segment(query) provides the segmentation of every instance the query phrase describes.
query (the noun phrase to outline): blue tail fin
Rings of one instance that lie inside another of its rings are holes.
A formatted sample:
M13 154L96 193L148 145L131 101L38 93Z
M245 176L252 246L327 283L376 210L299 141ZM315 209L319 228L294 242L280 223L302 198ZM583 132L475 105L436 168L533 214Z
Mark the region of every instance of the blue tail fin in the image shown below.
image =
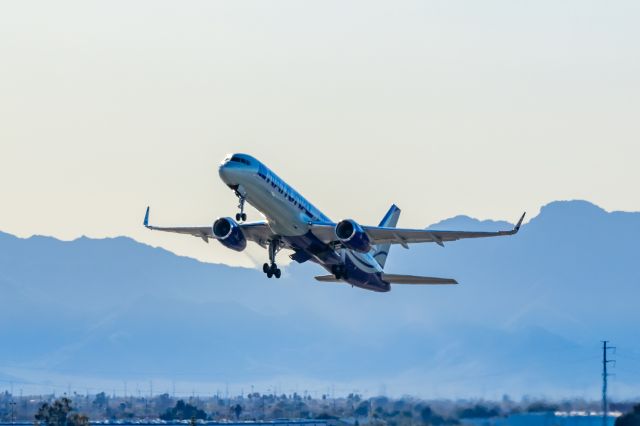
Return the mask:
M384 217L380 223L379 227L396 227L398 222L401 211L394 203ZM384 268L391 244L379 244L374 247L374 251L373 256L382 268Z

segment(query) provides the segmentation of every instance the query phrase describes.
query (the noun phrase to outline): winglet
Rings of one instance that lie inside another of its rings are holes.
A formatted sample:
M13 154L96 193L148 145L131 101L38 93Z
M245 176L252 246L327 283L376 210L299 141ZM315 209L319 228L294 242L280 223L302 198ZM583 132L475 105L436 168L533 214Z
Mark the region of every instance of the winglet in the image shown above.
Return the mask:
M521 226L526 214L526 212L525 211L519 220L514 228L514 231L517 232L518 232Z
M143 224L146 228L150 228L149 225L149 217L150 207L148 206L146 210L145 216L144 219Z

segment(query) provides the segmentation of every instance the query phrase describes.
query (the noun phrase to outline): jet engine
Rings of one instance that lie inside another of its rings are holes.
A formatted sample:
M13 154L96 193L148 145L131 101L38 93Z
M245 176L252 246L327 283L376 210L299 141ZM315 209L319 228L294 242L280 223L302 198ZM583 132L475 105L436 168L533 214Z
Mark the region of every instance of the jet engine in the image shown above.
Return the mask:
M344 246L352 250L365 253L371 251L371 243L369 237L360 225L351 219L340 221L336 226L335 233L339 241L344 244Z
M212 226L212 232L214 237L222 244L226 247L239 252L245 250L247 243L247 241L242 231L237 223L232 219L227 217L225 218L220 218L215 221Z

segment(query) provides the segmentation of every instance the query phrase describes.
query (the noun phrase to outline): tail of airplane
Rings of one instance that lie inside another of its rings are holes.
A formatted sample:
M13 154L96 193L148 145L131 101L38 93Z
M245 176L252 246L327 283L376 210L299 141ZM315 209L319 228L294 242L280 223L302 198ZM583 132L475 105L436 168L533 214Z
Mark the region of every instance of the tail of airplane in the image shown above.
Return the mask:
M394 203L384 217L380 223L379 227L396 227L398 222L401 211ZM391 244L380 244L375 246L373 256L382 268L384 268Z

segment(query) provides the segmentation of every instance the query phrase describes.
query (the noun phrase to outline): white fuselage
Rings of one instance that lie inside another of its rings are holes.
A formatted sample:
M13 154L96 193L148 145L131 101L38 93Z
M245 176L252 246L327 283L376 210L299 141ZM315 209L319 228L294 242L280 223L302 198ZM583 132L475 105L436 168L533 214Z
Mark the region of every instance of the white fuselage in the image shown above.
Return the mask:
M254 158L246 155L237 154L232 157L237 161L231 161L232 156L227 157L220 166L219 173L222 180L254 207L264 215L273 233L290 241L295 246L299 240L301 250L308 251L314 261L321 264L330 271L332 265L349 263L354 265L360 272L367 274L374 274L381 273L382 269L370 253L361 253L345 249L331 250L332 254L328 255L325 251L310 250L304 245L309 244L312 235L310 231L310 223L333 223L330 219L289 185L263 164Z

